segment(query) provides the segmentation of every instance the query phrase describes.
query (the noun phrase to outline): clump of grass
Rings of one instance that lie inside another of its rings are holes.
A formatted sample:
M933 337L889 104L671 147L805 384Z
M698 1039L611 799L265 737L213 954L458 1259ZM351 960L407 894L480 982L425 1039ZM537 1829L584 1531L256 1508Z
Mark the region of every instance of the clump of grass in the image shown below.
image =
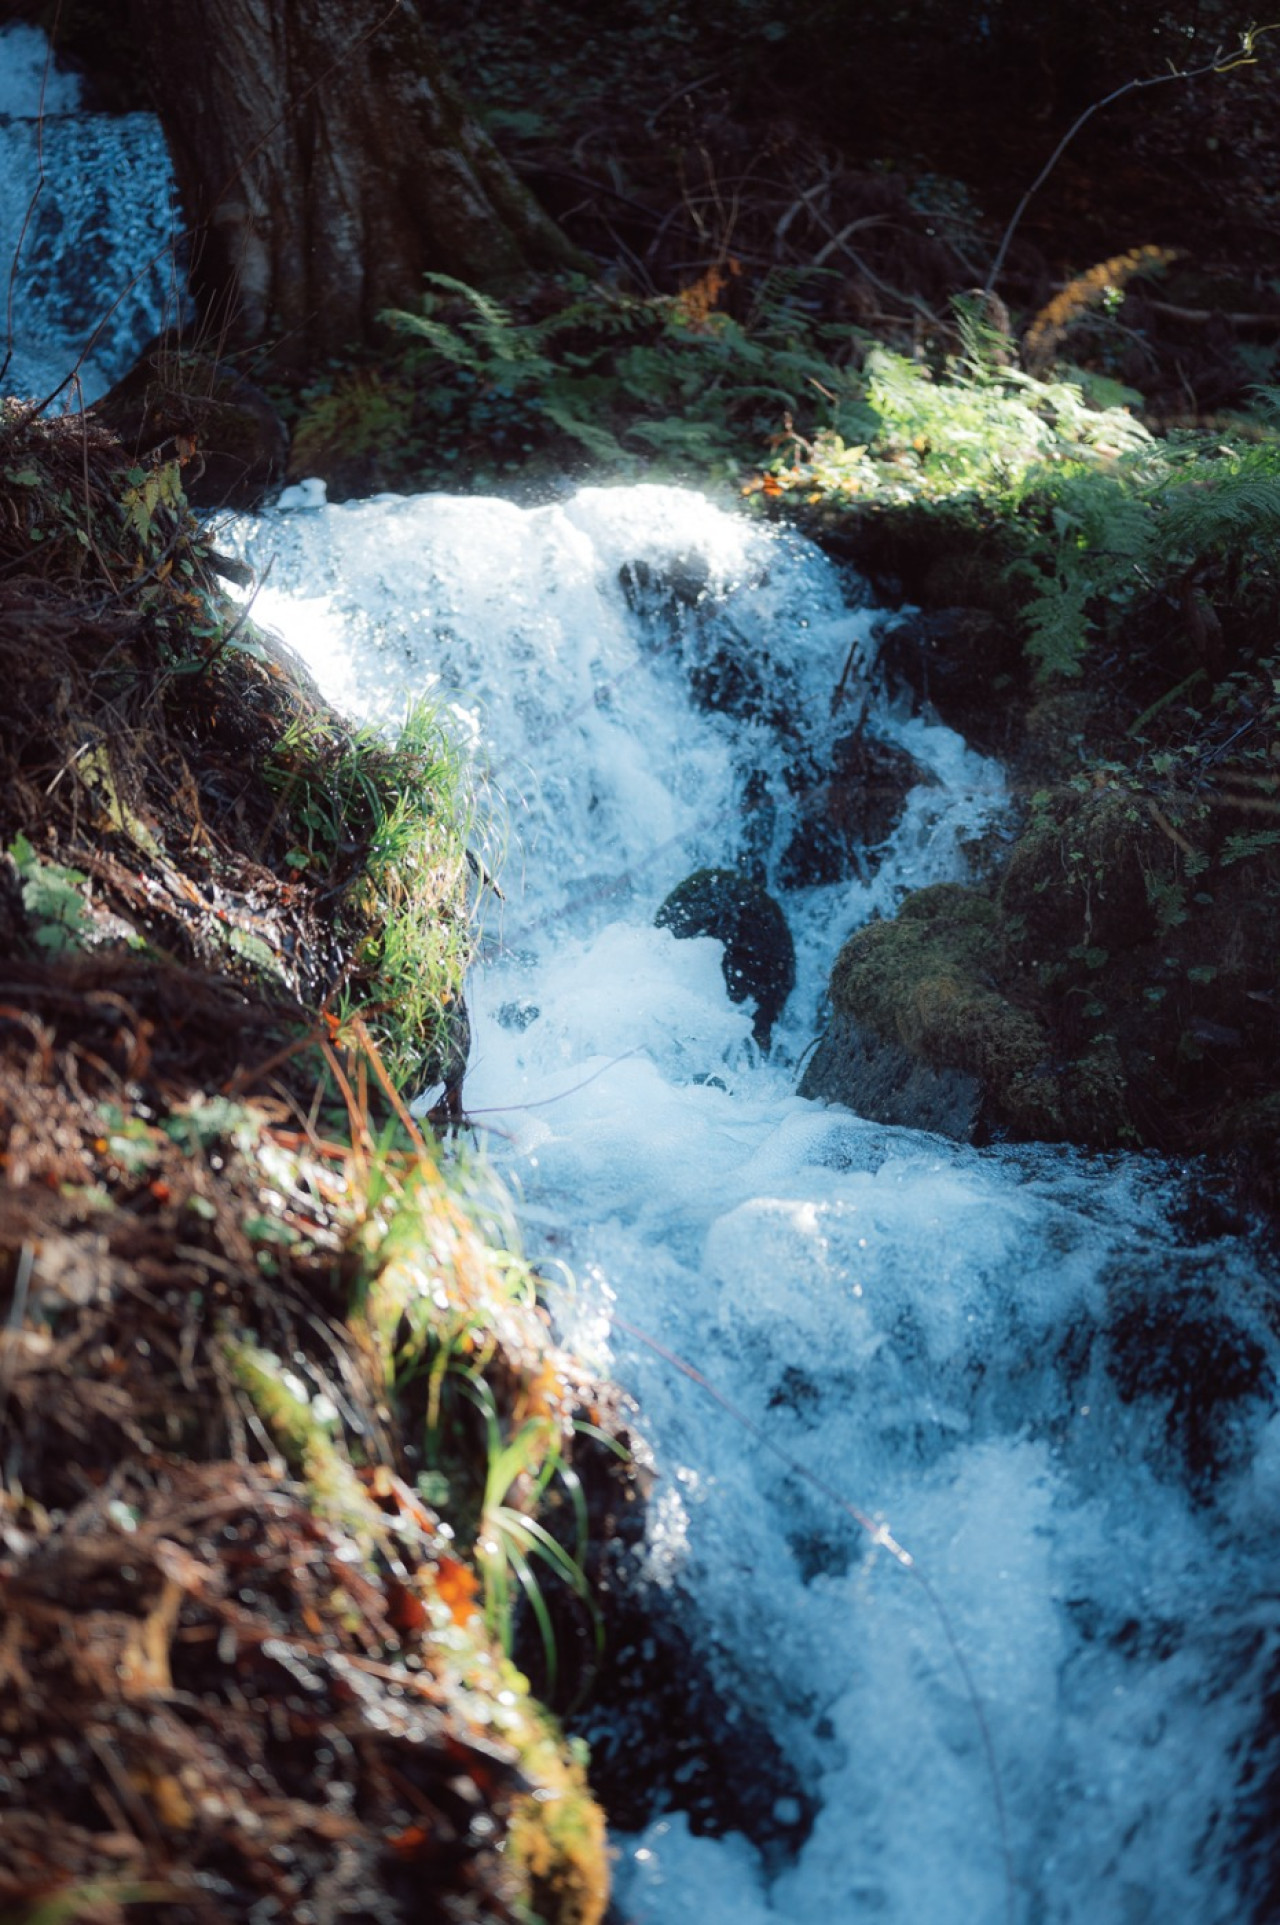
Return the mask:
M430 701L413 703L394 742L372 728L350 731L331 716L315 713L300 718L283 734L268 762L268 778L276 789L294 841L285 858L297 875L339 890L341 924L350 943L350 961L331 1005L339 1022L359 1011L396 1086L404 1087L445 1051L472 951L467 844L476 805L471 769L465 752Z
M572 1460L574 1439L584 1431L624 1458L626 1452L581 1414L582 1391L569 1359L553 1345L536 1274L512 1246L512 1230L489 1181L471 1176L464 1162L451 1167L447 1183L431 1161L422 1161L404 1178L396 1177L368 1220L362 1305L387 1377L386 1389L417 1439L424 1467L419 1490L440 1513L481 1576L484 1624L509 1653L522 1602L537 1629L547 1694L555 1696L559 1671L555 1620L539 1566L559 1596L571 1596L599 1645L600 1621L585 1571L588 1531L586 1504ZM543 1520L552 1511L566 1542Z
M367 1553L373 1548L376 1515L340 1439L339 1410L321 1394L312 1395L305 1382L273 1353L249 1336L226 1336L222 1345L230 1373L293 1473L305 1483L315 1508L356 1540Z

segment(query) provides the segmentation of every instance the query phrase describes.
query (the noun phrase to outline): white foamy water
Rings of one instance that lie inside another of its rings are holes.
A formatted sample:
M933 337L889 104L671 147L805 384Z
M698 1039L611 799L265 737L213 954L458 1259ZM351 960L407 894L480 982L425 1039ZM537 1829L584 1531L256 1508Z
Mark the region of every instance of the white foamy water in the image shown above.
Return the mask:
M180 314L184 297L179 228L167 152L157 119L145 113L111 117L79 113L80 82L47 59L47 40L33 27L11 27L0 34L0 276L6 289L16 257L12 299L0 295L0 364L10 355L0 392L35 398L53 391L87 350L79 377L85 402L92 401L125 372L147 340Z
M620 488L539 510L437 497L274 512L237 535L272 576L259 602L337 702L390 724L426 688L450 706L506 804L507 850L471 995L475 1044L465 1097L519 1201L531 1250L577 1271L561 1313L568 1336L635 1391L660 1469L647 1557L742 1730L771 1732L817 1815L800 1843L789 1793L755 1839L695 1837L674 1793L643 1837L620 1841L618 1914L636 1925L1259 1925L1280 1915L1280 1597L1275 1285L1246 1246L1193 1240L1175 1226L1178 1174L1147 1158L1094 1159L1043 1147L975 1151L798 1099L793 1091L839 941L914 886L964 875L963 844L1005 807L1000 774L946 730L892 711L865 682L871 621L820 554L674 490ZM86 375L90 394L121 373L172 302L170 176L155 122L76 115L77 83L53 71L44 100L45 189L32 208L44 41L15 28L0 34L0 260L11 260L24 222L9 391L51 389L114 305ZM677 941L652 920L667 891L698 865L743 862L779 879L804 788L868 703L867 727L908 750L922 773L883 852L837 883L780 893L797 946L798 981L765 1057L752 1040L751 1008L727 999L715 941ZM689 1360L750 1428L635 1333ZM833 716L830 696L851 660L848 701ZM883 1519L910 1567L873 1531Z
M1269 1917L1277 1753L1263 1708L1280 1696L1274 1290L1246 1247L1189 1241L1170 1223L1175 1174L1149 1158L1092 1159L1049 1147L973 1150L798 1099L793 1090L837 945L849 929L924 882L964 876L962 844L1005 807L1000 775L944 728L892 711L855 668L850 700L833 718L830 697L848 657L868 663L870 619L818 552L673 489L594 490L542 510L436 496L277 513L240 526L240 539L271 580L258 606L349 708L388 721L426 687L451 704L507 803L509 845L471 994L475 1041L465 1097L520 1201L530 1247L577 1272L565 1329L636 1393L661 1471L649 1552L728 1699L772 1731L819 1810L807 1840L780 1860L776 1841L697 1837L674 1809L622 1851L618 1906L635 1925L789 1925L1231 1921ZM796 768L818 762L869 697L868 728L906 747L923 771L874 874L781 895L798 948L798 983L765 1057L752 1040L750 1006L728 1001L713 940L677 941L652 920L667 890L696 867L755 855L773 876L790 834ZM694 698L728 661L749 668L750 695L717 713ZM634 1333L640 1330L690 1361L751 1423L750 1431ZM915 1566L873 1541L830 1492L886 1524Z

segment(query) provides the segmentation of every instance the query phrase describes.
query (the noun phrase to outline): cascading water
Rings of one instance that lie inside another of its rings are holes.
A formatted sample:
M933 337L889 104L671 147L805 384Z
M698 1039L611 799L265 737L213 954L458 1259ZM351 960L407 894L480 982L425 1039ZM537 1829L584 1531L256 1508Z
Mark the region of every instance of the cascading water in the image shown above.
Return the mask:
M40 397L58 388L88 348L79 376L84 399L91 402L124 373L145 341L182 313L184 299L179 228L167 151L155 116L138 113L111 117L80 113L80 82L47 61L47 40L34 28L14 27L0 36L0 270L8 287L11 265L16 261L12 310L0 319L0 364L13 348L0 392Z
M472 990L473 1056L465 1097L520 1201L529 1246L577 1274L562 1300L567 1334L636 1394L661 1473L646 1546L650 1574L682 1608L689 1644L745 1730L769 1733L787 1766L770 1819L751 1838L695 1836L677 1796L621 1854L619 1907L637 1925L999 1924L1259 1922L1280 1913L1273 1843L1280 1796L1280 1593L1274 1523L1280 1480L1275 1287L1248 1246L1179 1228L1179 1173L1148 1157L1093 1158L1047 1146L970 1149L801 1100L793 1092L835 949L849 929L923 883L964 874L964 840L1000 818L1000 774L939 725L895 709L874 683L870 615L817 550L672 489L593 490L545 508L436 497L272 511L232 535L271 578L254 611L279 626L335 701L385 721L426 688L452 706L505 801L510 842ZM663 896L695 867L758 867L783 900L798 952L797 984L765 1054L753 1039L751 1007L728 1000L718 943L653 927ZM834 880L804 882L791 857L810 779L854 722L908 754L921 773L885 843ZM637 1332L691 1362L719 1396L694 1383ZM852 657L845 703L832 715L831 695Z
M529 513L499 502L427 497L270 514L241 530L250 557L273 572L259 606L344 703L383 719L429 685L453 702L510 805L512 844L474 985L468 1107L489 1126L534 1247L577 1272L566 1323L636 1394L664 1476L649 1549L730 1701L771 1732L820 1807L809 1837L782 1867L740 1839L699 1838L673 1813L631 1845L621 1879L627 1916L656 1925L758 1921L1234 1920L1266 1916L1269 1871L1252 1845L1274 1791L1265 1706L1280 1682L1273 1509L1280 1480L1272 1290L1244 1247L1184 1240L1174 1226L1175 1172L1145 1157L1091 1158L1049 1147L968 1149L803 1101L792 1093L835 946L850 927L922 883L963 873L960 844L1002 808L1000 776L949 732L860 691L868 728L904 747L929 778L913 789L875 874L784 894L799 953L798 983L766 1058L725 990L718 944L653 927L655 908L689 870L756 852L772 875L791 838L794 772L842 727L830 698L850 650L865 657L871 613L849 609L832 566L796 537L761 533L690 493L641 487L591 492ZM831 1490L888 1519L915 1575L832 1501ZM745 1429L632 1330L689 1359L750 1422ZM725 660L739 669L728 704L707 706L708 679ZM828 1488L798 1478L771 1443Z

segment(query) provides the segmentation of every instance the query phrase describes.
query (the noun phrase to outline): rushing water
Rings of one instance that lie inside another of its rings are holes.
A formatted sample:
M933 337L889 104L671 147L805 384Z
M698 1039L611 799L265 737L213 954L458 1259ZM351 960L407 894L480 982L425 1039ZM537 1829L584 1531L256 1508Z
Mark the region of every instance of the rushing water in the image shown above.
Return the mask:
M8 292L0 314L0 364L10 355L0 392L39 396L52 392L78 364L83 398L91 402L125 371L144 342L182 310L181 251L167 151L155 117L142 114L109 117L78 112L81 88L77 78L47 63L47 42L34 28L15 27L0 34L0 277Z
M801 1100L792 1093L838 939L914 885L963 873L962 842L1004 807L999 773L942 727L892 708L871 680L853 699L875 732L904 746L932 779L914 789L874 875L783 894L799 953L799 981L766 1057L752 1042L749 1010L728 1000L713 940L677 941L652 920L667 890L695 867L756 853L773 873L791 834L794 772L843 726L830 701L846 658L869 661L870 611L851 609L833 567L796 537L760 532L690 493L644 488L592 491L538 510L437 496L275 512L244 531L250 555L273 571L261 606L341 700L382 718L429 685L452 701L508 802L511 844L473 989L468 1107L489 1126L535 1250L566 1260L580 1281L566 1320L638 1396L663 1474L650 1559L680 1595L728 1698L771 1732L821 1805L809 1838L781 1865L741 1839L696 1838L676 1812L629 1845L620 1885L636 1922L832 1921L1237 1920L1257 1908L1273 1759L1257 1716L1277 1688L1275 1504L1280 1475L1272 1292L1242 1247L1192 1241L1174 1228L1175 1173L1144 1157L1098 1159L1049 1148L968 1149ZM638 1328L694 1364L754 1427L751 1431L632 1332ZM709 665L756 664L728 711L706 707ZM831 1492L886 1520L913 1569L854 1522Z
M853 1925L1215 1924L1280 1916L1280 1590L1275 1521L1280 1479L1275 1287L1247 1247L1179 1227L1180 1174L1146 1157L1091 1158L1053 1147L967 1149L794 1095L838 941L922 882L964 875L964 843L1005 811L1001 774L938 724L893 706L875 680L872 615L817 550L676 489L593 490L538 509L439 497L279 508L232 534L270 576L255 611L278 625L331 695L355 712L392 722L408 697L431 688L475 746L508 821L501 900L487 896L466 1101L519 1199L531 1252L569 1267L562 1319L573 1340L635 1392L660 1471L647 1548L650 1575L683 1610L690 1650L745 1731L769 1733L786 1764L775 1809L753 1838L696 1836L675 1793L642 1836L620 1842L620 1912L638 1925ZM750 1007L727 999L717 943L654 928L666 891L700 864L757 864L779 892L798 948L798 983L765 1054L753 1042ZM863 710L870 732L907 750L922 773L886 842L822 886L782 887L807 780ZM108 284L130 258L132 189L104 223ZM75 184L54 180L48 207L75 202ZM645 1339L695 1365L714 1395Z

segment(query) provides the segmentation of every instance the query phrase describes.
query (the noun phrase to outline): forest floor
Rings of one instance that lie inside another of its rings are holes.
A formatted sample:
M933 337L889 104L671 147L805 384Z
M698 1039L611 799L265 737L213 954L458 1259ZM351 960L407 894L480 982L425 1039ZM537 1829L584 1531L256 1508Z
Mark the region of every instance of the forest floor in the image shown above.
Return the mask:
M545 1486L573 1474L601 1556L613 1513L637 1499L624 1448L575 1442L581 1424L619 1436L622 1418L553 1346L533 1275L497 1243L492 1204L448 1181L393 1085L377 975L392 910L378 893L372 849L399 787L413 788L435 923L466 922L465 861L445 790L433 823L421 760L353 736L219 590L216 558L183 506L175 465L129 469L112 438L80 416L43 421L10 402L0 417L0 660L8 693L0 723L0 1302L0 1587L0 1916L9 1921L294 1917L599 1920L608 1893L602 1822L577 1760L503 1651L512 1631L511 1558L522 1561ZM554 1554L561 1677L592 1664L593 1618L573 1548ZM455 993L466 953L452 946Z

